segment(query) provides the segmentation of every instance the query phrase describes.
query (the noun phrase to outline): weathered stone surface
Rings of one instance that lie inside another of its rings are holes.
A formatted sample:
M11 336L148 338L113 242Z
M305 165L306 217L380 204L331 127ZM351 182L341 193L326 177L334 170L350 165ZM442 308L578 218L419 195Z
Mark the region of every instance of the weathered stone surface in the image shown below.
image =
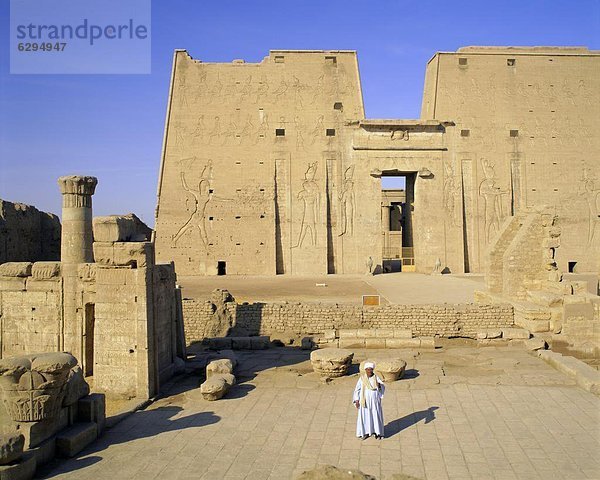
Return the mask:
M401 359L397 358L389 358L391 359L377 360L376 362L375 371L381 378L385 382L392 382L397 380L401 378L404 374L407 365L405 361Z
M80 398L84 397L90 393L90 388L88 384L85 380L81 368L77 365L71 369L68 375L63 402L63 406L68 406L77 402Z
M235 383L235 377L230 374L216 374L207 379L205 382L201 384L200 389L202 395L205 400L214 401L223 397Z
M232 361L228 359L219 359L217 360L213 360L207 365L206 370L206 377L207 379L217 374L232 374L234 367Z
M8 262L59 260L60 256L61 225L58 216L50 213L42 212L32 206L10 202L0 199L0 236L3 240L0 244L0 264Z
M0 434L0 465L4 465L17 461L22 455L25 442L25 439L23 435L19 433L14 433L10 434Z
M305 471L295 478L298 480L378 480L374 477L363 473L361 471L344 469L329 465L320 465L310 470Z
M32 265L31 274L32 278L38 280L46 280L56 278L60 276L61 270L61 262L56 262L45 261L43 262L37 262Z
M9 277L27 277L31 276L31 273L33 264L30 262L8 262L0 265L0 276Z
M56 438L56 452L57 456L71 458L81 451L87 446L97 439L97 424L92 422L88 423L79 423L59 433Z
M506 328L502 330L502 338L516 340L524 340L529 339L531 335L529 331L524 329L514 328Z
M93 422L97 424L97 435L100 436L103 434L106 424L106 402L105 395L100 393L93 393L82 398L78 402L78 421L85 423Z
M547 348L547 344L545 340L543 338L539 337L532 337L524 342L524 345L527 350L535 351L536 350L545 349Z
M354 354L352 351L339 348L327 348L323 349L315 350L311 352L310 358L313 369L323 377L330 378L340 377L346 374L350 365L351 365Z
M150 240L152 230L146 225L133 213L125 215L115 215L94 217L93 222L94 241L98 242L145 242Z
M77 363L76 359L68 353L48 353L36 355L28 355L17 357L12 357L0 360L0 385L4 403L12 419L18 422L33 422L53 418L58 414L64 397L64 389L69 372Z
M575 379L578 385L588 391L600 396L600 372L587 364L571 356L567 356L550 350L540 350L537 355L558 370Z

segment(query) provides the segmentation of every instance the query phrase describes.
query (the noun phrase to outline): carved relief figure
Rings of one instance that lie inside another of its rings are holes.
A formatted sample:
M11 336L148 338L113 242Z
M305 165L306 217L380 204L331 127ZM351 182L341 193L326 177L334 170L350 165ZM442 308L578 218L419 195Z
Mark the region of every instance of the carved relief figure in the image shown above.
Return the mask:
M313 129L311 130L310 135L312 136L311 145L313 145L317 140L320 136L324 135L325 131L324 124L323 126L324 116L320 114L315 125Z
M339 236L346 234L353 236L353 230L355 206L355 201L353 175L355 166L352 165L346 169L344 173L344 179L342 188L339 194L339 198L341 225Z
M303 205L303 209L301 227L297 243L294 247L301 247L305 239L306 235L310 232L309 238L312 246L317 245L317 233L316 229L319 216L320 204L320 194L318 185L314 179L317 167L317 162L310 164L305 174L305 178L302 184L302 189L298 194L298 199L302 201Z
M273 94L278 98L285 94L289 87L288 86L284 78L282 78L280 83L276 90L274 90Z
M485 232L486 242L489 243L493 233L499 231L500 223L504 217L502 206L502 195L508 194L508 190L503 190L496 185L497 180L495 174L494 165L486 159L482 157L481 162L485 179L481 183L479 189L479 194L484 198L485 204Z
M200 137L201 139L204 135L205 130L204 121L204 115L200 115L197 122L196 126L193 132L192 131L192 136L196 138Z
M264 75L263 74L259 83L256 94L256 99L255 103L257 104L262 100L266 98L268 93L269 87L266 76Z
M246 118L246 121L241 131L239 141L240 145L244 138L249 137L254 129L254 125L252 121L252 117L249 113Z
M588 246L593 243L596 231L600 229L600 186L596 183L596 179L588 168L584 168L582 177L580 180L579 195L585 198L588 208L589 215L588 220L588 227L587 244Z
M256 136L254 144L257 144L261 138L265 138L267 134L269 127L268 117L267 113L263 113L260 124L259 124L256 132Z
M391 140L401 140L408 141L409 139L409 134L408 130L392 130L391 133Z
M299 116L295 116L294 121L295 128L296 134L296 150L300 150L305 151L304 140L302 131L303 131L304 126Z
M173 241L173 245L176 245L179 239L187 232L198 228L200 235L201 242L206 250L208 243L205 222L205 213L206 207L211 199L210 184L212 177L212 160L209 160L202 172L201 177L197 189L191 188L187 183L185 176L185 171L191 168L184 168L181 172L181 180L183 189L194 197L194 206L189 218L180 228L176 234L172 236ZM192 162L196 160L193 157Z
M240 101L241 101L247 98L250 94L252 90L252 75L248 75L241 90L240 95Z
M212 143L213 138L218 138L220 135L221 131L220 122L220 117L215 115L214 120L214 124L212 129L210 133L209 132L208 144Z
M294 91L295 101L296 107L301 107L303 106L302 95L302 90L303 90L305 86L301 83L299 78L298 78L294 75L293 87Z
M181 107L187 107L188 105L188 88L186 84L186 78L183 74L178 77L179 81L178 86L178 92L179 102Z

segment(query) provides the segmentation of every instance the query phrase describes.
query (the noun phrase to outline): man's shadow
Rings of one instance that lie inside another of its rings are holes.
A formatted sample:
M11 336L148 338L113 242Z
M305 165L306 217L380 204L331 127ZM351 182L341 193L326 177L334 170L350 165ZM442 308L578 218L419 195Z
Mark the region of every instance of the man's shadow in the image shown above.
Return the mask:
M432 406L425 410L414 412L403 417L395 420L389 423L385 426L385 433L386 437L390 437L405 429L417 424L420 420L425 420L425 424L429 423L435 419L435 411L440 407L436 406Z

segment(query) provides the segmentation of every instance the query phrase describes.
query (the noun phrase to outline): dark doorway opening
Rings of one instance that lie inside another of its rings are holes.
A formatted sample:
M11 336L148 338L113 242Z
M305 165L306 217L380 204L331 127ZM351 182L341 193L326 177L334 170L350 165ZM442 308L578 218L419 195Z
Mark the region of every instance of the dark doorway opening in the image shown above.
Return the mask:
M414 205L414 185L416 178L416 172L402 172L397 170L383 171L381 181L382 190L381 205L381 223L383 272L414 271L413 229L412 224Z
M575 261L569 261L568 264L568 272L571 273L575 273L575 270L577 262Z
M226 262L224 261L218 261L217 268L217 275L221 276L226 275Z
M90 303L85 305L85 326L83 336L84 334L84 356L83 363L84 376L93 376L94 358L94 339L95 317L95 305Z

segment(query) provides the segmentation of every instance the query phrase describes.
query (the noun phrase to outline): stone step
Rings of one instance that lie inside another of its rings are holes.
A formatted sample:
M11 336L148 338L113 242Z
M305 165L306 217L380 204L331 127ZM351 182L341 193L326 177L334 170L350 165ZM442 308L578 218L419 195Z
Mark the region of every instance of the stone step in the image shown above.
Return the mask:
M89 422L85 423L76 423L71 427L60 432L56 438L56 452L57 456L70 458L73 457L87 446L96 440L97 436L97 424L93 422Z

